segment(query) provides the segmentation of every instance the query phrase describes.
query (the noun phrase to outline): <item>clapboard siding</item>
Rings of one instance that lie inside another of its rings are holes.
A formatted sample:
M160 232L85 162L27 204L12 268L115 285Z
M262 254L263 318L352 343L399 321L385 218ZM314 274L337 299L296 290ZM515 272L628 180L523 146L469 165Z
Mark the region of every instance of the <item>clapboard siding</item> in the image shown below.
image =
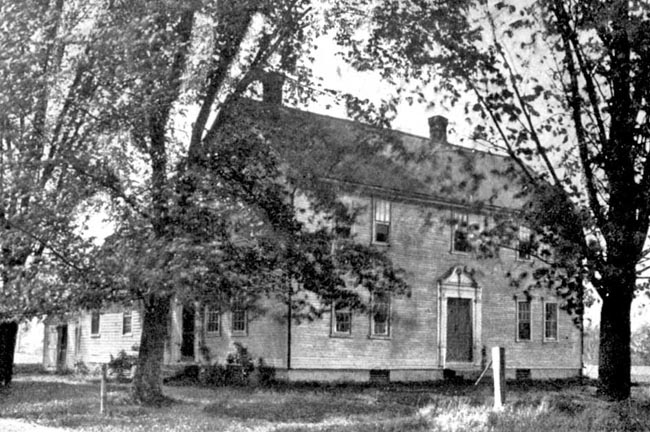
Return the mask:
M531 369L531 377L563 377L577 374L580 369L579 332L568 314L559 309L558 341L548 342L543 341L543 301L553 301L554 295L548 292L531 292L532 333L530 341L516 342L516 296L522 299L523 293L510 286L505 274L531 268L531 262L518 262L512 249L502 249L498 258L478 259L472 254L451 253L451 207L385 195L391 202L391 224L390 245L376 245L386 250L396 266L404 269L411 294L392 298L390 337L385 339L370 337L370 316L358 313L353 316L351 336L347 337L332 336L331 313L324 313L322 319L292 325L291 360L292 372L285 374L290 379L340 379L367 380L371 369L391 370L391 380L411 380L439 378L444 364L440 333L445 328L439 316L439 281L450 269L461 268L471 269L479 294L476 301L480 303L480 334L475 334L475 357L470 367L479 370L489 359L490 347L505 346L507 372L514 377L515 369ZM252 356L280 369L287 368L287 338L286 306L268 300L263 303L265 313L248 317L248 332L244 335L234 335L231 330L231 315L229 311L222 312L219 333L205 333L202 307L196 313L195 359L203 362L199 347L203 343L208 349L211 362L225 363L228 354L235 351L235 341L247 347ZM122 313L113 311L101 314L100 337L90 336L90 313L81 313L78 320L81 330L77 352L74 352L74 325L69 325L69 357L92 363L104 362L121 350L129 351L140 342L140 315L136 309L133 313L133 332L128 335L122 335ZM352 231L356 241L372 244L372 197L368 194L348 194L342 198L346 203L359 211ZM172 364L180 361L182 305L174 303L170 318L171 335L167 345L165 361Z

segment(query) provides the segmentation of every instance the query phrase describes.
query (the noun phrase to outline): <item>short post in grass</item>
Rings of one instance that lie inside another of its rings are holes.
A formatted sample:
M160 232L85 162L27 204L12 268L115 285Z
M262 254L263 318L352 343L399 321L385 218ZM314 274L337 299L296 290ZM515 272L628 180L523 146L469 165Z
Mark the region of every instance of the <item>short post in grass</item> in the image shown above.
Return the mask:
M505 348L501 347L492 347L492 363L494 387L494 409L502 409L506 399L505 384Z
M107 375L107 365L102 363L101 370L100 393L100 413L103 414L106 412L107 406L107 391L106 387Z

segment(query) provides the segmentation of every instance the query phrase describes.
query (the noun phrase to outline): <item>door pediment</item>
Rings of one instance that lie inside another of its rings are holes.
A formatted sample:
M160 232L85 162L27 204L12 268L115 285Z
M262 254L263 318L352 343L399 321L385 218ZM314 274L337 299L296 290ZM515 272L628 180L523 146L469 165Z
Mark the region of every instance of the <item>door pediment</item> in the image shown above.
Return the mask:
M465 266L459 265L455 265L446 271L438 280L439 284L446 286L456 286L477 288L479 286L473 276L473 271L469 269Z

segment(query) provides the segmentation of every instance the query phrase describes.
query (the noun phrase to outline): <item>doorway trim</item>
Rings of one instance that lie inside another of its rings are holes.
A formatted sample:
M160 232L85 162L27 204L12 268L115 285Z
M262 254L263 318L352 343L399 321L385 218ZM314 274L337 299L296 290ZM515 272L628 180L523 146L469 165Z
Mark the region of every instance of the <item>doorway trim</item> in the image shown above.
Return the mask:
M455 368L460 369L467 368L480 367L481 363L482 319L482 291L472 274L465 266L454 265L437 280L438 308L438 365L443 368ZM472 362L447 362L447 302L448 298L462 298L471 300L472 330Z

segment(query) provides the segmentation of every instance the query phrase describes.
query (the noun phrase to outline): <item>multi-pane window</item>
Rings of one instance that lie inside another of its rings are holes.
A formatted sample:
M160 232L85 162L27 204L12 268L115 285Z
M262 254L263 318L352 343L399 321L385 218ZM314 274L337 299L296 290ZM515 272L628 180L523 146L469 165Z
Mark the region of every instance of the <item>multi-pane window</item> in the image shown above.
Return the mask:
M390 202L382 200L374 200L374 241L378 243L389 243L390 231L390 211L391 209Z
M470 233L469 226L469 215L466 213L456 213L452 215L453 220L452 233L452 252L461 252L466 253L471 251Z
M100 312L95 310L91 312L91 335L99 335L100 327Z
M531 301L517 301L517 340L524 341L531 340Z
M132 311L125 311L123 312L122 329L122 334L130 334L132 331Z
M340 307L335 304L333 307L334 312L333 315L333 329L335 334L351 334L351 330L352 316L350 309L347 307Z
M205 328L208 333L218 333L220 330L220 313L219 309L211 308L207 307L205 313ZM235 328L233 325L233 331ZM241 327L241 324L238 326Z
M390 294L385 292L377 292L373 293L371 305L372 316L371 325L371 334L375 336L390 336Z
M245 334L247 331L247 315L245 307L239 302L234 302L231 310L231 314L232 332L234 333Z
M558 334L558 303L544 303L544 338L547 340L557 340Z
M533 243L533 235L531 230L526 227L520 226L518 230L517 253L517 259L522 260L530 260L531 258Z

